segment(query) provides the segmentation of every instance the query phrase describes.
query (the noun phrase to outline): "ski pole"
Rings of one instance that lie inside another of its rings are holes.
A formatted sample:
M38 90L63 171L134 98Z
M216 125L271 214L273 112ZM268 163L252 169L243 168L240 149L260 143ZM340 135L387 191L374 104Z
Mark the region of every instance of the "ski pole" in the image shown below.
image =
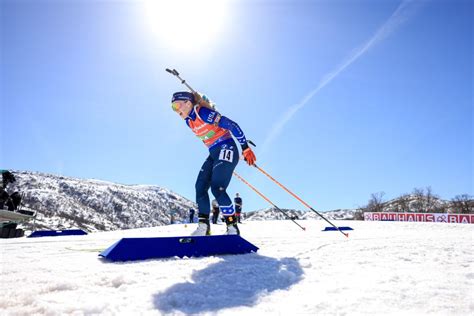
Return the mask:
M340 230L340 228L336 226L314 209L295 194L288 189L279 182L276 180L261 168L255 164L253 166L258 169L258 170L264 174L282 188L308 208L314 212L331 225L344 235L344 236L348 237L349 235Z
M181 82L183 84L190 90L193 94L197 92L191 87L191 86L187 84L185 80L180 77L178 71L175 69L171 70L168 68L164 69L169 73L177 77Z
M303 230L306 230L306 228L301 226L300 224L299 224L293 219L284 211L282 210L271 201L254 187L239 175L234 171L233 173L236 177L247 185L254 191L264 199L272 205L279 211L285 215L286 217L292 221Z
M187 84L185 80L181 78L177 70L175 69L172 70L168 68L164 69L169 73L177 77L181 82L183 84L192 92L195 97L195 101L199 104L210 108L215 109L215 106L210 104L209 100L204 99L201 95L197 92L188 84Z

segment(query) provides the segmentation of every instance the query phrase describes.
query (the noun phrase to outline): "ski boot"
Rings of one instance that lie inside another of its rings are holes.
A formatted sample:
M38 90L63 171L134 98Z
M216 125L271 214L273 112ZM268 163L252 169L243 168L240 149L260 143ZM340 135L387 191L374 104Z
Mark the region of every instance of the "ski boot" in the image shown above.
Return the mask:
M238 227L237 222L235 215L231 215L233 216L227 216L226 215L225 220L227 227L226 235L240 235L240 231Z
M191 233L191 236L207 236L211 235L210 227L209 216L207 215L199 214L198 226L195 231Z

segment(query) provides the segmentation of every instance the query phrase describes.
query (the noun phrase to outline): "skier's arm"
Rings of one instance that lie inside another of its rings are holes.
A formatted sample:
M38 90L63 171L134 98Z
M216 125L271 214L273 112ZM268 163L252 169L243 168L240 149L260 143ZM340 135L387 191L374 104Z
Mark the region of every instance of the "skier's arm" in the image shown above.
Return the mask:
M243 132L237 123L228 118L224 116L221 116L216 119L220 119L218 121L218 126L225 129L229 130L232 134L238 141L244 150L244 147L248 147L247 141L245 136Z
M249 165L253 165L255 163L256 159L255 155L248 145L247 140L243 132L237 123L215 111L202 107L199 112L199 116L209 124L214 124L222 128L229 130L233 136L237 139L241 146L243 154L245 159Z
M245 160L249 165L254 165L256 161L255 155L247 143L247 140L243 132L240 128L238 124L228 118L224 116L219 116L216 120L218 119L218 126L226 129L230 131L233 135L239 142L242 148L242 152Z

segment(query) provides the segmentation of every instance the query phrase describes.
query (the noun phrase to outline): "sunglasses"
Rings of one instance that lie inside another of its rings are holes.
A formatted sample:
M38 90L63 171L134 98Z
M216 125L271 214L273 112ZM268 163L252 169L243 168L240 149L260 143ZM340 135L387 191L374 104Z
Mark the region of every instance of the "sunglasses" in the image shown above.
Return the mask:
M182 101L180 102L174 102L172 103L172 107L173 111L176 111L177 112L183 109L184 108L186 103Z

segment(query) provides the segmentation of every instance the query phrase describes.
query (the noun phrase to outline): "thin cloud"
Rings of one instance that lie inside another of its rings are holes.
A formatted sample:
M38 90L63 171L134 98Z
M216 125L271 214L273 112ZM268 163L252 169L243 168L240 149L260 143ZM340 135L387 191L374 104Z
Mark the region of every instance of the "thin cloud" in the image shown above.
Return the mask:
M259 156L265 153L270 145L278 136L286 125L298 111L304 107L316 94L334 79L349 66L357 60L377 44L394 32L417 11L419 5L415 5L415 0L406 0L401 3L387 21L375 32L373 36L362 45L354 50L349 56L332 71L326 74L321 80L315 89L311 91L298 103L290 107L273 126L269 134L263 144ZM418 1L417 4L422 3Z

